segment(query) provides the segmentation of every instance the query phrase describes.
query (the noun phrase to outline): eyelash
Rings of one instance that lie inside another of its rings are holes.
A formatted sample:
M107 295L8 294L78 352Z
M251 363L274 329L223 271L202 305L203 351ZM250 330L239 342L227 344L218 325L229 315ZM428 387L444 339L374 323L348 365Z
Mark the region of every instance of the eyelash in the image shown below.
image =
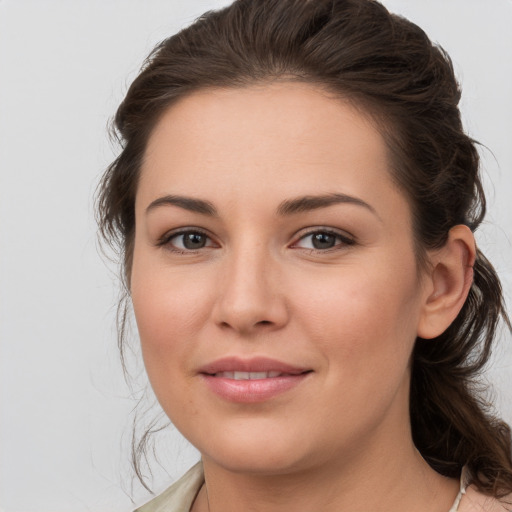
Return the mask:
M309 231L300 236L290 247L294 249L301 249L310 253L315 253L324 254L343 249L345 247L353 245L356 243L353 237L349 236L328 228L318 228ZM196 254L203 249L215 246L210 236L203 230L199 228L189 228L167 233L158 240L156 245L159 247L164 247L173 252L179 254ZM188 234L189 235L199 235L204 237L211 243L197 249L183 249L173 246L171 242L174 239ZM334 236L336 240L335 246L321 249L313 248L309 248L297 246L300 242L319 234L324 235Z
M173 246L171 242L174 239L188 234L193 235L200 235L204 237L212 243L212 238L203 230L199 228L186 228L188 229L183 229L169 233L167 233L161 237L158 241L156 245L159 247L165 247L169 250L178 254L196 254L202 249L211 247L213 244L202 247L198 249L183 249Z
M309 231L301 236L292 246L292 248L302 249L311 253L319 253L323 254L335 251L342 250L342 249L355 244L355 239L350 236L328 228L316 228L316 229ZM335 237L336 241L335 245L332 247L322 249L298 247L297 244L302 241L308 238L319 234L323 235L327 235Z

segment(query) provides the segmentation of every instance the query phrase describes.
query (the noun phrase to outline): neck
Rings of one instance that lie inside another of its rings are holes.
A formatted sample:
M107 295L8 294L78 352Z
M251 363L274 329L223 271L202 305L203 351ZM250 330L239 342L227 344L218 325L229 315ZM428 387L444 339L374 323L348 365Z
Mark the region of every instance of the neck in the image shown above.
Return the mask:
M288 512L292 510L299 512L337 512L341 510L353 512L381 511L406 512L448 512L458 492L458 482L442 477L430 468L417 451L410 438L407 443L402 442L398 450L396 445L388 445L383 449L378 443L374 450L359 450L344 454L333 464L325 464L279 474L264 475L233 471L220 466L207 457L203 457L206 484L201 491L194 507L193 512L233 512L243 510L249 512Z
M408 409L402 405L408 403L408 387L404 386L400 391L403 395L396 400L378 424L371 425L363 432L359 431L356 438L349 439L334 452L327 446L324 451L301 450L305 455L286 468L273 469L257 473L250 468L228 467L203 453L205 485L191 512L288 512L292 510L296 512L366 512L370 510L381 512L447 512L455 500L459 486L457 481L443 477L430 468L413 445Z

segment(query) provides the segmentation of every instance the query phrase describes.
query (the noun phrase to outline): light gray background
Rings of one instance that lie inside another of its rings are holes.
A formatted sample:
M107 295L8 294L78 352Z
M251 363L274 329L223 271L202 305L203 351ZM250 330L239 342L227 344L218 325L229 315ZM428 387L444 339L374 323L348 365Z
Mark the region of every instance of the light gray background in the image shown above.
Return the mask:
M98 177L114 155L106 137L106 124L151 47L207 10L228 3L222 0L0 0L0 408L0 507L4 512L127 511L133 508L130 493L137 504L149 498L145 491L131 481L129 462L130 409L135 405L123 380L117 354L114 328L115 276L101 260L96 246L92 199ZM465 90L462 105L465 123L471 135L492 150L482 152L490 209L486 225L477 238L501 274L509 304L512 300L512 142L512 0L386 0L385 5L415 21L450 52ZM512 422L512 339L507 333L496 353L490 379L495 385L497 406L505 420ZM178 475L198 457L174 432L165 442L169 453L164 464L169 472L157 471L156 490Z

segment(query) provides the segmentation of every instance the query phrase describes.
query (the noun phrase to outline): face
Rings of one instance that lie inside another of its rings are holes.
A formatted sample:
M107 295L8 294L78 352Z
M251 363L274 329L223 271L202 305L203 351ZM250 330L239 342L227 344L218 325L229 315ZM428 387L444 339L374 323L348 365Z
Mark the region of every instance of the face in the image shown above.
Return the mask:
M310 85L282 83L248 88L196 92L173 105L160 120L149 140L136 200L136 232L131 284L132 298L148 375L161 405L177 428L199 449L205 459L230 470L270 473L293 471L347 460L363 447L401 442L408 429L409 360L426 296L415 258L409 204L391 180L385 142L368 117L348 104Z

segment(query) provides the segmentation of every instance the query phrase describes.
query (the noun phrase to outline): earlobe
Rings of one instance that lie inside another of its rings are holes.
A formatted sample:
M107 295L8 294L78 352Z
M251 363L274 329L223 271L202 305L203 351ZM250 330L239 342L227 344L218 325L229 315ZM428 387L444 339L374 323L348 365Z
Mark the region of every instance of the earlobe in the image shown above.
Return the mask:
M444 332L455 319L463 306L473 282L473 267L476 256L476 247L473 233L466 225L457 225L450 230L446 244L432 255L432 267L427 276L429 284L418 326L417 336L426 339L435 338Z

